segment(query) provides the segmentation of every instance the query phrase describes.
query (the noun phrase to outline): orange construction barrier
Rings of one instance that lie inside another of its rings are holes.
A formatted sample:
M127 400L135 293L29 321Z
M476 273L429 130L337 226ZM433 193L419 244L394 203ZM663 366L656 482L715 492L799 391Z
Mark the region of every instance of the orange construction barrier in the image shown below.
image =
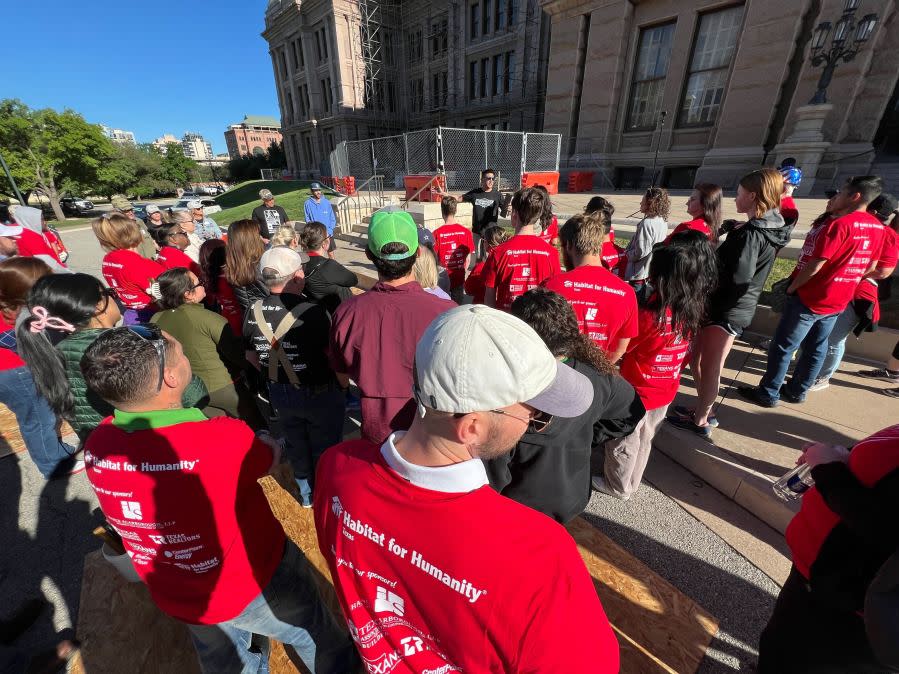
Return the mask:
M522 188L531 187L541 185L545 187L550 194L558 194L559 172L530 172L521 174L521 184Z
M446 192L446 177L442 175L438 175L428 188L423 190L416 198L415 201L439 202L443 196L440 192ZM408 200L412 198L420 188L424 186L436 176L433 175L409 175L404 176L405 198Z
M569 174L568 181L568 192L588 192L592 191L594 172L580 171L573 171Z
M355 184L355 178L351 176L347 176L343 178L345 190L345 194L349 195L353 195L356 191Z

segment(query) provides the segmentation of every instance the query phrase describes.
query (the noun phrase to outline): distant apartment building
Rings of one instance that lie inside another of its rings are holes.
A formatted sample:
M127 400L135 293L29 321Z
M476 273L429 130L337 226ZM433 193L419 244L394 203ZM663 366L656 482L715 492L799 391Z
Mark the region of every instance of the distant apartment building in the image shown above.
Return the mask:
M259 155L264 154L272 143L282 143L281 123L274 117L247 115L241 123L230 125L224 134L229 157L235 159L241 156L249 154Z
M405 0L401 2L361 0L270 0L266 12L266 29L263 36L269 44L282 119L285 149L291 173L298 174L317 170L339 141L362 139L441 125L494 130L539 131L543 129L543 106L549 50L549 19L536 0L477 0L459 3L448 0ZM372 30L373 21L362 22L363 11L376 18L377 30Z
M183 150L185 156L196 161L205 161L213 159L214 155L211 144L205 140L201 134L192 132L187 132L183 135L181 143Z
M161 154L165 155L168 150L168 145L173 144L181 145L181 141L172 134L164 134L164 135L154 140L152 144Z
M135 136L133 132L120 129L111 128L103 125L101 125L102 133L108 138L114 142L124 144L126 143L135 144Z

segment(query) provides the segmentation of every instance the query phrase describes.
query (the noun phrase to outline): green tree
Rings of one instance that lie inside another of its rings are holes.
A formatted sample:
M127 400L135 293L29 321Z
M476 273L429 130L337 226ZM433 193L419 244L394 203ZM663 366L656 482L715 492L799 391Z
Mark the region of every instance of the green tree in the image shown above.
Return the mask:
M66 190L91 188L98 183L98 170L113 153L112 143L102 133L99 126L90 124L79 114L71 110L57 111L50 109L32 111L18 100L0 100L0 142L8 161L22 177L26 188L48 198L57 220L65 220L59 201Z
M182 145L170 142L167 147L167 151L162 160L161 177L165 180L172 181L175 185L184 187L188 184L197 164L196 162L184 155Z

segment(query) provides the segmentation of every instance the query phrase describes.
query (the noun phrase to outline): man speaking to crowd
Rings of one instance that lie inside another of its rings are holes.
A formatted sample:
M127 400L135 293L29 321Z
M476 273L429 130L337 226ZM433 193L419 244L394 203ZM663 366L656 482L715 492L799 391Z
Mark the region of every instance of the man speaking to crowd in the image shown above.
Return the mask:
M381 446L367 440L347 441L328 450L319 462L314 504L319 547L327 560L342 608L368 671L388 671L404 660L403 672L618 672L618 646L573 539L561 526L543 514L499 495L490 488L482 459L498 457L512 449L527 429L544 429L554 415L568 417L582 415L592 404L593 386L588 378L554 358L537 333L520 319L482 305L468 305L438 315L423 334L416 349L414 394L419 408L408 432L393 432Z

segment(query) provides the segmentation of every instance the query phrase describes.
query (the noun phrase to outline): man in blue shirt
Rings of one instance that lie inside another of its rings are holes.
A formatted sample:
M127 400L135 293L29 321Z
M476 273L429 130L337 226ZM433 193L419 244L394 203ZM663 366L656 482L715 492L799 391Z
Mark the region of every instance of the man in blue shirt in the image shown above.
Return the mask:
M314 182L310 186L312 196L305 201L304 208L305 222L320 222L326 227L327 233L331 239L331 243L329 249L329 257L333 258L333 252L336 248L333 236L334 230L337 223L336 216L333 206L327 198L323 197L321 184Z

